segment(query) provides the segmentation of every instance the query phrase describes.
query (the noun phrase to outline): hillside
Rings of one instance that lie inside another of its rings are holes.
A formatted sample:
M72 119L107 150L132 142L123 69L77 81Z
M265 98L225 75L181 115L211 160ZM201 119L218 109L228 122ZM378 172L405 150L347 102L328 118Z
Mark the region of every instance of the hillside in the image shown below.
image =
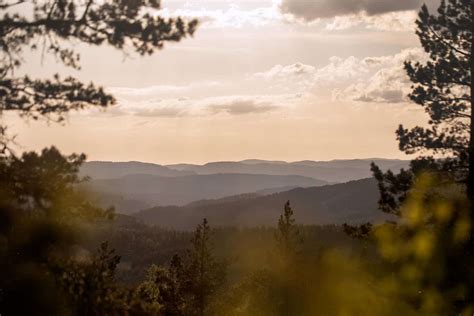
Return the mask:
M187 205L183 207L174 206L168 207L156 207L138 212L134 216L146 223L177 229L191 229L203 218L207 218L213 226L228 226L232 225L245 226L275 225L282 211L283 206L286 201L290 200L295 212L297 222L301 224L316 224L320 225L349 223L354 224L369 222L378 222L390 219L388 215L382 213L377 209L378 193L376 182L372 179L366 179L340 184L306 188L300 188L265 196L257 196L247 195L237 199L210 201L203 201Z
M291 176L245 174L215 174L211 175L196 175L176 177L165 177L149 175L129 175L115 179L102 179L92 180L85 184L88 189L103 197L101 201L107 202L112 206L119 206L118 211L125 213L135 212L147 206L184 205L194 201L205 199L213 199L270 189L281 190L286 187L308 187L326 185L327 182L307 177L289 175ZM134 201L140 201L134 208Z

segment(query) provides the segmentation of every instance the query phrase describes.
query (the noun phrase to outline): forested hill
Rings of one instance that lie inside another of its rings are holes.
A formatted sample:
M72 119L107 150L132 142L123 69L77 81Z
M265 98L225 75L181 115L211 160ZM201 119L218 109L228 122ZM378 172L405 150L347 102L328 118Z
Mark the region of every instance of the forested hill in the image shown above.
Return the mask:
M193 229L203 218L207 218L213 226L244 226L275 225L286 201L290 200L295 211L297 223L304 224L337 224L348 223L353 224L371 222L381 222L391 218L377 209L377 202L379 197L376 182L372 179L363 179L342 184L330 185L319 187L299 188L288 191L265 196L246 195L239 198L196 202L182 207L157 207L137 212L134 216L146 223L177 229Z

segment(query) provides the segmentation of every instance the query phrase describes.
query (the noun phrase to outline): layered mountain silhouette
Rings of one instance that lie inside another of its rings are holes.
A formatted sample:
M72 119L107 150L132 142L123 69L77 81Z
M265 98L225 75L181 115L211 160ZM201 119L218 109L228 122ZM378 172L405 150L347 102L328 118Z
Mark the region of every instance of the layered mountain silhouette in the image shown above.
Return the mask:
M173 177L197 174L191 171L177 170L156 164L137 162L118 162L96 161L91 161L83 164L80 171L81 175L90 177L93 179L107 179L118 178L129 175L138 174L144 174L168 177Z
M100 196L101 204L105 206L109 204L116 207L118 212L125 213L135 212L147 206L184 205L197 200L222 198L227 196L266 190L280 191L292 187L309 187L325 185L327 182L312 178L292 175L267 175L245 174L225 174L195 175L175 177L166 177L142 174L140 175L128 175L120 178L91 180L86 184L88 188ZM135 207L133 201L137 202Z
M246 160L238 162L214 162L203 165L181 164L167 165L168 168L184 172L192 172L199 174L232 173L257 174L286 175L298 175L320 179L331 183L344 182L371 177L370 164L373 160L382 170L392 169L397 171L402 168L406 168L409 164L409 161L384 159L357 159L355 160L311 161L304 161L288 163L280 161Z
M236 162L215 162L202 165L185 164L165 165L137 162L102 162L98 161L85 163L81 169L81 175L90 177L90 181L83 185L93 192L97 202L105 207L113 206L118 213L127 214L154 207L176 206L180 213L184 209L196 211L197 205L232 203L243 203L251 198L259 198L269 195L275 198L280 192L300 192L297 188L315 187L363 179L371 176L369 163L373 161L384 170L391 169L395 171L408 166L408 162L400 160L380 159L336 160L324 162L314 161L287 162L281 161L269 161L253 159ZM376 189L371 193L373 210L375 207ZM324 209L328 199L320 206L319 210ZM363 214L359 214L361 222L366 220ZM169 224L180 226L170 218ZM363 184L365 180L350 186ZM311 223L314 219L309 215L308 219ZM259 223L268 223L263 218ZM244 222L245 216L238 219ZM322 215L317 219L324 221ZM305 193L309 196L312 189ZM337 210L342 210L338 205ZM264 217L269 220L274 218ZM192 202L203 200L197 203Z
M366 159L344 160L322 161L304 161L296 162L272 161L258 160L254 159L237 162L213 162L203 165L187 164L161 165L149 163L135 162L114 162L98 161L86 162L81 169L81 174L96 179L107 179L118 178L129 175L140 174L154 175L168 177L173 177L189 175L206 175L219 173L236 174L297 175L314 178L333 183L344 182L367 178L371 176L370 169L370 164L373 160L383 170L391 169L396 171L409 165L409 161L386 159Z
M331 224L360 224L368 222L381 222L395 219L377 209L377 203L379 195L375 179L364 179L341 184L307 188L299 188L284 192L263 196L256 194L248 194L221 199L195 202L182 207L175 206L161 207L155 207L137 212L134 216L146 223L169 228L186 230L193 229L203 218L207 218L212 225L219 226L245 226L276 225L285 202L289 200L294 209L297 222L301 224L316 224L320 225Z

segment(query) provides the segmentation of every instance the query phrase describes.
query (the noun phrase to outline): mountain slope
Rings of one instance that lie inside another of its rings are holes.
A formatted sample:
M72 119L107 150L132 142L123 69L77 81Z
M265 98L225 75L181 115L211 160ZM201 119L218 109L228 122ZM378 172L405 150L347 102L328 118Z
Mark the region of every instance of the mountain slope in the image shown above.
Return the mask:
M110 198L115 196L127 201L139 201L149 206L158 205L184 205L193 201L205 199L214 199L228 196L255 192L260 190L271 189L279 190L281 188L290 186L305 187L319 186L327 184L326 182L311 178L299 176L290 176L243 174L213 174L211 175L196 175L176 177L164 177L149 175L130 175L115 179L104 179L92 180L86 184L87 188L101 196L106 196L111 203L111 207L115 205ZM120 211L126 213L143 209L143 207L124 210L123 207ZM124 205L123 201L118 201L120 205Z
M377 209L378 193L376 182L372 179L365 179L341 184L307 188L300 188L266 196L244 196L239 199L222 200L194 203L181 207L174 206L170 207L157 207L137 212L134 216L146 223L179 229L191 229L206 217L213 226L245 226L276 225L285 202L290 200L295 212L297 222L303 224L337 224L348 223L355 224L369 222L379 222L391 218Z

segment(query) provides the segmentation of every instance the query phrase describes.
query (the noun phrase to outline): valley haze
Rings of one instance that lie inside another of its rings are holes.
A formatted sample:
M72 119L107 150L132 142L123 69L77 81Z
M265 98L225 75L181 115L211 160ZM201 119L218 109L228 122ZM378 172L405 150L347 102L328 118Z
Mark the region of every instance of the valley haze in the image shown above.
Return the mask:
M377 209L378 193L375 181L371 178L370 163L374 162L384 170L397 171L410 165L408 161L393 159L363 159L320 161L305 161L291 162L251 159L240 161L211 162L203 165L193 164L179 164L163 165L139 162L117 162L93 161L85 163L81 169L81 174L91 179L83 185L102 206L113 206L117 213L130 215L149 224L170 228L190 230L205 217L218 226L244 226L275 225L283 204L289 199L295 207L298 222L302 224L330 224L380 222L391 219Z

